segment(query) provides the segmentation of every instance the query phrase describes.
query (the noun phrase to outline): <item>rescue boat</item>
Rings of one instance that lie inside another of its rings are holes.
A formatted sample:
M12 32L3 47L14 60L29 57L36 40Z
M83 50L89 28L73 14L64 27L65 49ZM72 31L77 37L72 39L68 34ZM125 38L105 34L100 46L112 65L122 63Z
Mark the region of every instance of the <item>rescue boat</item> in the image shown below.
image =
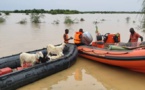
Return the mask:
M89 45L84 45L78 46L79 56L81 56L85 58L87 58L91 60L95 60L95 61L110 65L122 67L130 70L138 72L145 73L145 49L144 49L141 47L133 47L127 46L131 44L125 43L120 43L120 38L120 34L117 33L117 35L115 34L109 34L109 33L104 36L108 36L103 40L105 41L103 41L101 36L98 37L99 40L95 42L90 42L92 41L91 37L90 39L87 37L90 37L90 34L87 34L85 35L88 40ZM144 42L139 45L143 45L145 48L145 42ZM125 46L125 47L122 46L126 45ZM117 37L118 35L119 37Z
M140 49L127 50L123 49L125 50L112 50L105 48L99 48L94 46L90 46L85 45L81 46L78 47L79 55L80 56L87 58L91 60L93 60L106 64L117 66L129 69L135 71L143 73L145 73L145 49L138 48Z
M19 69L15 71L12 70L15 68L16 68L20 67L20 63L19 56L21 54L18 54L10 56L0 58L0 90L16 90L16 89L28 84L29 84L47 76L48 76L61 71L66 69L73 65L76 61L78 55L78 51L75 45L73 44L67 44L63 51L64 55L63 57L57 60L50 62L46 62L38 64L35 65L27 68L21 69ZM42 51L45 56L47 53L46 48L44 48L42 49L36 50L28 52L29 53L36 53L38 51Z

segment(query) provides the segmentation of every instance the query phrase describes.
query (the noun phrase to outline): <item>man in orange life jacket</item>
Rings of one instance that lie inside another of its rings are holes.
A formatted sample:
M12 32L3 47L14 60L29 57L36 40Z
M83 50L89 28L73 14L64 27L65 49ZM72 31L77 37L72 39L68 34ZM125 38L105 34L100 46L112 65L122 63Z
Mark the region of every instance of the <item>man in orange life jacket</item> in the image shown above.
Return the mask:
M141 38L141 43L143 41L143 37L139 35L139 34L135 32L133 28L130 28L130 34L131 32L129 42L130 42L135 45L132 46L136 46L138 41L138 38Z
M82 39L83 29L79 29L79 32L76 32L74 38L74 42L77 46L84 45L82 41Z
M63 35L64 41L64 43L69 43L69 40L73 39L71 36L69 39L68 35L69 31L68 29L65 29L65 34Z

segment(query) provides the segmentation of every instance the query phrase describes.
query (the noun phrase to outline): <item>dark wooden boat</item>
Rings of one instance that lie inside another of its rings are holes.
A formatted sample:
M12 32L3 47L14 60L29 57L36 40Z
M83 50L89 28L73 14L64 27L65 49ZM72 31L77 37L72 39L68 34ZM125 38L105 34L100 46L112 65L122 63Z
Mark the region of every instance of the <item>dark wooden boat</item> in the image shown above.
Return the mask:
M0 90L15 90L20 87L36 81L40 79L53 74L59 72L68 68L74 64L77 58L78 52L78 51L75 45L73 44L67 44L63 51L64 55L63 57L55 61L51 62L47 62L39 64L37 64L34 66L18 71L17 71L10 73L5 74L1 76L0 77ZM20 67L20 63L19 56L21 54L17 54L15 55L9 56L0 58L0 69L7 67L11 68L15 68ZM38 51L42 51L45 56L47 53L46 48L44 48L42 49L37 50L28 52L31 53L36 53Z

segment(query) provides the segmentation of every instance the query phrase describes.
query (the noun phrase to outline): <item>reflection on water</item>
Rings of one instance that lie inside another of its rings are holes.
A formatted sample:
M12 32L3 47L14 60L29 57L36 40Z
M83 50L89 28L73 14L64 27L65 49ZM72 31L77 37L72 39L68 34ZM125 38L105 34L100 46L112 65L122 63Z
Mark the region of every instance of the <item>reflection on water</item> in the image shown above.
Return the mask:
M36 29L40 29L41 27L40 23L31 23L32 28Z
M74 75L69 76L66 81L60 81L56 84L51 86L51 90L77 90L75 89L81 90L79 89L84 90L108 90L101 84L103 83L101 83L95 79L95 78L88 74L87 74L85 69L79 70L81 69L76 69L74 73L72 74Z
M97 20L97 23L98 29L101 34L110 33L120 33L122 42L128 42L129 37L130 33L129 31L130 27L133 27L139 34L143 35L143 33L139 31L136 27L140 24L140 20L137 18L141 15L131 14L84 14L62 15L53 15L47 14L46 13L45 18L42 22L46 22L45 23L33 24L31 24L30 20L29 22L30 16L29 15L21 14L11 14L6 18L6 22L2 24L0 24L0 57L6 56L18 53L23 52L29 51L45 47L48 43L55 44L62 43L63 41L62 35L64 34L64 31L67 27L70 31L69 36L74 36L74 33L80 29L81 28L91 33L93 37L93 41L95 41L95 35L96 25L92 23ZM52 75L40 80L33 83L20 88L17 90L145 90L145 85L144 87L145 79L144 74L137 73L135 72L120 68L106 65L86 59L82 58L78 58L77 62L71 67L65 70ZM69 16L73 19L78 18L76 19L80 20L80 18L84 18L86 20L77 24L69 25L65 25L64 22L64 17L67 17L65 16ZM24 18L25 18L29 21L27 23L23 25L16 22L18 22ZM55 25L51 23L55 20L59 20L60 21L58 25ZM126 17L130 17L129 23L126 23ZM135 21L135 23L132 22Z
M75 72L74 76L75 80L80 81L82 81L82 70L80 69L76 69Z

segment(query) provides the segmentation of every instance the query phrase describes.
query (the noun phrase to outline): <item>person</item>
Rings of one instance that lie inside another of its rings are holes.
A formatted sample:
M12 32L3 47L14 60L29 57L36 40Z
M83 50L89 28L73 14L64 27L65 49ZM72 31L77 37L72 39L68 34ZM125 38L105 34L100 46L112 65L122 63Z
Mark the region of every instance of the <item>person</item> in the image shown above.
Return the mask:
M103 37L99 32L97 25L96 27L96 32L95 30L96 36L96 42L93 42L92 45L95 46L99 48L104 48L104 43L103 39L102 41Z
M99 33L98 26L96 26L96 32L95 30L96 34L96 41L102 41L102 35Z
M115 45L118 45L119 41L120 43L120 37L119 39L120 35L119 33L116 33L113 38Z
M143 41L143 37L137 33L135 32L134 28L130 28L130 37L128 42L130 42L132 46L136 46L138 41L138 38L141 38L141 43Z
M102 35L100 34L98 30L96 30L96 41L102 41Z
M84 45L82 39L83 29L79 29L79 32L76 32L74 38L74 44L78 45L76 46Z
M64 43L69 43L69 40L73 39L71 36L70 39L68 35L69 31L68 29L65 29L65 34L63 35Z

